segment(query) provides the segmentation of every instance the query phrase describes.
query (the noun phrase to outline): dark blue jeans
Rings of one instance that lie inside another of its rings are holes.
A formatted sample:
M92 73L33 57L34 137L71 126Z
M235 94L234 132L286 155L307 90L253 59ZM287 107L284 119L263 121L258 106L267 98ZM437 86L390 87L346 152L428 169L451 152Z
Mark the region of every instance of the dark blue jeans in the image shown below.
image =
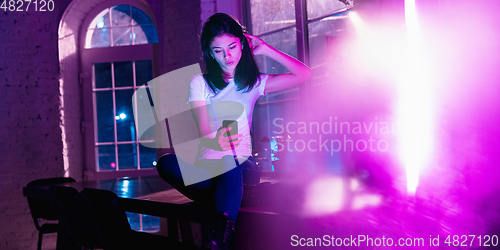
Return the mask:
M223 212L227 212L234 221L236 219L242 200L244 184L255 185L260 182L259 169L254 159L250 157L240 164L238 160L233 156L225 156L219 160L200 160L195 163L195 166L183 162L179 164L180 158L173 154L163 156L159 159L156 167L161 178L167 182L185 196L197 202L202 202L214 207L216 213ZM190 168L191 172L199 172L201 176L207 174L207 169L213 168L226 169L226 166L233 166L236 161L236 167L228 171L209 179L186 186L183 179L179 165L183 165L183 168Z

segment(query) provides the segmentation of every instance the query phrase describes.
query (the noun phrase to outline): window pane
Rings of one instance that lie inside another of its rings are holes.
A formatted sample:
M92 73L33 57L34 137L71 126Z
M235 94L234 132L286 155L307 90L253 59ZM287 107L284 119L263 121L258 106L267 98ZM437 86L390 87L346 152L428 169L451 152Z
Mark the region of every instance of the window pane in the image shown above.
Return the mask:
M277 33L272 34L261 37L264 41L279 50L296 58L297 56L296 29L294 28L290 28ZM284 66L271 59L267 57L258 56L259 64L262 72L269 74L277 74L289 72ZM294 88L290 90L286 90L282 92L276 92L268 94L268 101L272 101L285 99L298 97L298 88Z
M151 142L143 142L148 141L155 140L156 131L155 130L157 126L152 126L151 123L147 121L156 121L154 108L152 105L152 99L149 99L147 92L151 88L140 89L135 92L137 109L135 109L135 119L140 122L136 125L137 130L142 134L137 134L139 141L149 144ZM150 126L150 127L141 127L143 126Z
M265 138L270 139L269 132L270 128L275 129L277 127L271 127L272 121L268 123L267 111L268 113L268 105L261 105L257 104L254 109L252 124L252 143L254 158L258 163L259 167L262 171L272 171L270 154L269 150L266 150Z
M135 62L136 76L136 85L139 86L146 84L148 81L152 80L153 76L152 75L152 61L150 60L140 60L142 61L137 61Z
M96 105L97 128L98 142L114 142L114 119L113 104L113 100L112 91L95 91Z
M272 171L276 161L273 162L273 156L285 160L289 159L288 154L301 156L295 152L290 152L286 149L276 154L271 154L270 147L271 149L271 141L275 140L274 143L276 143L276 135L287 137L288 136L286 130L282 131L282 129L274 124L283 124L289 121L296 121L297 117L297 110L301 104L296 101L286 101L263 105L257 105L254 111L253 131L252 142L255 148L254 153L258 152L259 154L255 159L260 162L261 171ZM296 135L290 135L293 140L292 144L297 139ZM295 164L287 164L285 168L292 168ZM262 139L266 136L269 141ZM280 142L287 146L287 142ZM277 118L283 119L282 121L278 120L276 121ZM294 161L288 161L289 163Z
M131 18L130 9L130 5L118 5L111 8L111 13L112 25L113 27L120 26L128 26L132 25Z
M100 29L96 29L90 30L87 32L92 32L91 41L90 47L94 48L99 47L107 47L111 46L111 29L109 28L102 28Z
M283 52L296 58L297 56L296 30L295 28L294 28L290 28L276 33L260 37L262 39L267 43L277 49ZM288 72L285 67L271 59L267 57L259 56L257 58L261 67L261 71L270 74L276 74Z
M133 86L133 70L132 61L128 61L126 62L115 62L114 65L114 71L115 87L118 87Z
M116 169L115 156L115 146L113 145L102 145L97 147L98 162L98 171L105 170L114 170Z
M137 231L152 233L159 232L160 228L160 222L159 217L134 213L130 212L126 212L127 217L132 230ZM142 230L141 228L141 224L140 220L142 216Z
M307 5L308 19L312 19L333 13L340 10L348 8L345 4L338 0L327 0L329 1L321 0L307 0Z
M297 87L295 87L290 89L282 91L270 93L268 97L268 101L275 101L279 100L292 99L299 98L299 88Z
M141 169L146 168L154 168L156 164L156 149L154 148L150 148L139 145L140 155L140 163Z
M156 43L158 42L158 38L157 31L154 25L152 24L147 24L149 25L134 26L134 28L138 30L142 30L142 32L137 32L136 31L137 35L135 39L135 44L139 44Z
M128 90L118 90L115 92L116 98L116 118L115 116L117 127L117 141L136 141L134 120L132 102L132 97L134 90L130 89Z
M136 169L137 167L137 153L136 144L134 143L132 144L119 144L118 147L118 158L119 168L120 170L127 169Z
M141 26L137 25L133 26L132 25L131 35L131 39L132 39L134 44L147 44L148 42L148 40Z
M116 27L112 28L113 36L113 46L119 46L132 45L132 41L131 32L132 27L128 26L130 27Z
M126 212L126 213L128 220L129 223L132 230L136 231L140 231L140 214L128 212Z
M328 17L316 22L309 23L308 27L309 29L310 58L311 66L312 67L322 64L328 61L327 54L328 56L327 36L336 36L345 30L345 16L337 16L335 17Z
M99 16L95 18L99 20L95 20L94 18L95 26L89 28L99 28L110 27L109 9L106 9L98 15ZM100 18L98 17L101 16Z
M159 232L160 230L160 222L159 217L147 215L142 215L143 219L143 229L142 231L150 233Z
M132 16L131 16L134 22L141 25L142 24L152 24L152 20L150 19L148 15L147 15L141 10L134 6L132 6Z
M296 101L286 101L284 102L274 103L269 106L269 125L277 118L282 118L284 122L295 120L296 122L297 116L296 110L300 108L300 102ZM288 162L285 166L289 171L297 164L289 164L294 162L299 159L293 159L302 156L293 151L289 151L289 148L283 148L285 149L274 155L274 156L280 159L279 162ZM297 133L293 134L287 134L286 130L279 134L274 132L280 132L281 129L271 124L271 133L269 138L276 138L276 136L282 136L286 140L291 139L294 143L297 139L301 139ZM288 142L280 142L284 144L284 147L288 147ZM276 160L273 164L276 169Z
M156 28L152 22L151 18L141 10L135 7L128 5L117 5L109 9L105 9L99 14L95 18L91 23L88 28L85 45L86 48L121 46L136 44L158 43L158 36ZM111 15L111 21L109 20Z
M286 26L295 24L295 9L294 0L250 0L251 8L252 32L255 36L266 32L281 28Z
M111 88L112 86L111 65L111 63L95 63L94 66L95 86L95 88Z

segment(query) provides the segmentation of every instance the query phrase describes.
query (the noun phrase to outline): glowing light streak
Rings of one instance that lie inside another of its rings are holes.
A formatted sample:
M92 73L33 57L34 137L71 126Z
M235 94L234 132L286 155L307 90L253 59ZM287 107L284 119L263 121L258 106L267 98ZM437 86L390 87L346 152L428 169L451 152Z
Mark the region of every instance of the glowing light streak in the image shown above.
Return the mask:
M128 197L129 185L130 184L129 180L123 180L122 183L123 187L122 185L121 191L123 192L122 196L126 198Z
M405 0L405 17L407 41L406 58L405 68L398 77L398 94L397 115L403 131L398 138L399 144L399 156L402 163L406 169L407 187L407 194L414 195L418 186L420 172L428 163L432 150L432 144L433 132L432 127L433 109L433 98L430 84L431 80L428 71L425 67L426 59L426 52L422 40L422 36L418 21L415 0Z
M59 126L61 130L62 146L62 152L64 173L63 174L64 177L70 177L69 149L66 128L66 122L68 118L66 116L66 109L65 104L66 102L64 98L66 89L65 84L64 77L59 78L59 109L60 117ZM59 42L58 46L59 56L59 61L61 62L70 56L76 53L76 48L74 40L75 39L74 34L66 22L61 22L59 25ZM61 65L61 76L65 75L69 71L67 67Z
M362 73L369 77L384 77L383 82L395 82L398 99L395 105L395 113L402 132L397 136L398 146L398 156L406 171L407 193L411 195L415 194L418 184L421 170L428 165L433 151L433 110L435 106L431 84L434 78L428 65L430 61L424 41L416 10L415 0L405 0L405 19L406 29L401 31L396 26L392 27L387 24L379 25L371 23L367 25L355 11L349 13L349 18L358 35L352 43L353 59L352 64L363 68Z

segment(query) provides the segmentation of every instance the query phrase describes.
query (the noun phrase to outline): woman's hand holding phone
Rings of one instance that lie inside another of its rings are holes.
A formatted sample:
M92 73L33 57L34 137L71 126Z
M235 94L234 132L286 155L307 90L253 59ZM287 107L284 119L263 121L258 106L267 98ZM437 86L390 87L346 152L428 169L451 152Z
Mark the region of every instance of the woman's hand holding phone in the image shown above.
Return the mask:
M221 127L217 132L217 133L214 139L216 140L222 151L230 150L235 148L239 146L242 140L242 134L233 134L227 133L232 130L232 127Z

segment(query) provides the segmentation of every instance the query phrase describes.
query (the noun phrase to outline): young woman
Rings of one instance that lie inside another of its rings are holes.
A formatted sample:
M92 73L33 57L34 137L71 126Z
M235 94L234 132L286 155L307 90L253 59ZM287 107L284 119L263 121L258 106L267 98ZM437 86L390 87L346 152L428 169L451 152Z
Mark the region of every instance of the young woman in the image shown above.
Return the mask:
M203 54L203 75L195 76L191 82L188 102L191 106L193 118L199 128L200 144L194 166L187 164L172 154L162 156L158 161L157 168L161 177L186 196L194 201L212 203L218 216L214 230L202 244L201 249L226 249L230 235L241 204L244 184L258 184L259 179L253 181L246 176L258 167L251 156L251 144L250 131L254 106L259 96L275 91L283 90L304 82L312 76L312 70L296 59L281 52L270 46L257 37L244 33L243 27L229 15L217 12L209 18L203 27L201 35L201 46ZM273 75L260 74L253 56L258 54L266 55L286 67L291 73ZM186 186L181 171L212 177ZM238 131L231 131L232 127L222 127L223 120L236 120Z

